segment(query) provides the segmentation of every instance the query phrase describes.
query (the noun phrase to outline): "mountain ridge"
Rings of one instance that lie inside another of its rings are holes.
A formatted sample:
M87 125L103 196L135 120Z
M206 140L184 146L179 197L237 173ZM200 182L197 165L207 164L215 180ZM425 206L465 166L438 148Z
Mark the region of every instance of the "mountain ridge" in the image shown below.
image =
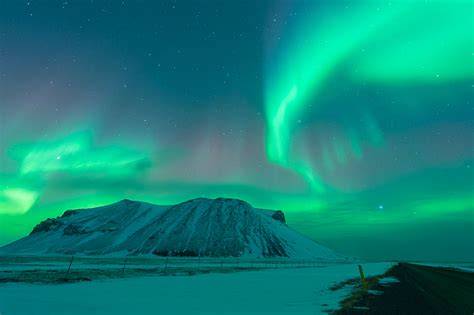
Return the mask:
M67 210L59 217L45 220L35 226L28 236L0 248L0 254L60 254L109 255L116 254L139 255L151 254L161 256L257 257L274 257L311 258L340 260L344 257L308 238L287 226L283 211L253 208L248 202L242 200L226 198L209 199L205 198L196 198L175 205L161 206L139 201L125 199L109 205L94 208Z

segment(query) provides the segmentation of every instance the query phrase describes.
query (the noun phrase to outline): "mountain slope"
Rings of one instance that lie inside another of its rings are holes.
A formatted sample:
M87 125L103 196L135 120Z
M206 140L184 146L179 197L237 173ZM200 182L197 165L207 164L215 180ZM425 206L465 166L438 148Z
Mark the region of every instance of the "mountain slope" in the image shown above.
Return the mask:
M343 259L343 257L298 233L286 225L283 212L279 211L256 209L246 202L240 200L219 198L214 200L202 198L198 198L172 206L159 206L147 203L125 200L106 206L88 209L66 211L61 217L44 221L35 227L29 235L0 249L0 254L84 254L88 255L131 254L135 255L144 254L190 256L224 256L313 258L328 259Z

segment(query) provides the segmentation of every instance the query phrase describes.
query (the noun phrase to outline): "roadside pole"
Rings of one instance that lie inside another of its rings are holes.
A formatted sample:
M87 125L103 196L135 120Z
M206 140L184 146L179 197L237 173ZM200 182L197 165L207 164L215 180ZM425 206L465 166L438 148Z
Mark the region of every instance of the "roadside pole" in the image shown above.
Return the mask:
M121 275L121 278L123 278L125 269L126 268L126 264L127 262L128 256L125 256L124 262Z
M167 269L169 256L167 256L166 259L165 263L164 274L167 275Z
M359 272L362 284L364 290L367 290L367 286L363 270L361 265L358 265Z
M65 276L65 280L67 281L69 273L70 273L71 266L73 262L74 258L74 256L72 256L70 261L68 269Z

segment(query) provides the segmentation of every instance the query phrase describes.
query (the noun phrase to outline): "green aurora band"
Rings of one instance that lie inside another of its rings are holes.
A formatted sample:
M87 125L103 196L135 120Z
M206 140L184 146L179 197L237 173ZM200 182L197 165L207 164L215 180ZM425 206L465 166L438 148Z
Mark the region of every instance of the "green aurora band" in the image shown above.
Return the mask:
M328 18L321 18L316 10L297 22L289 39L282 41L280 58L270 61L266 92L267 141L266 148L269 161L295 172L303 177L315 192L323 193L326 185L307 161L302 157L291 154L293 132L297 129L298 121L311 103L318 103L317 94L325 85L330 75L350 61L352 69L346 69L346 75L357 84L364 84L367 80L383 84L438 83L473 78L472 59L473 32L472 15L472 3L468 1L397 1L386 3L375 1L363 1L350 6L333 8ZM373 144L383 144L383 134L374 118L367 116L365 131ZM357 131L352 128L347 130L347 137L351 140L354 156L359 158L363 155ZM344 162L346 156L338 142L334 142L334 150L339 161ZM330 168L335 163L330 160L326 147L322 157Z

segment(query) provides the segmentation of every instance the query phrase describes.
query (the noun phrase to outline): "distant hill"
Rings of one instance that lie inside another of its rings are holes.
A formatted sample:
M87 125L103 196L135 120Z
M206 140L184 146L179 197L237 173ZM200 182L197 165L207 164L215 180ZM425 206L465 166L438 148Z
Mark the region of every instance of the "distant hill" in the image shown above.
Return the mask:
M138 255L145 254L181 256L240 257L280 257L340 260L345 258L288 227L285 223L284 212L253 208L249 203L241 200L220 198L216 199L198 198L172 206L160 206L143 202L125 200L109 205L95 208L66 211L61 217L46 220L37 225L28 236L0 248L0 254L73 254L96 255Z

